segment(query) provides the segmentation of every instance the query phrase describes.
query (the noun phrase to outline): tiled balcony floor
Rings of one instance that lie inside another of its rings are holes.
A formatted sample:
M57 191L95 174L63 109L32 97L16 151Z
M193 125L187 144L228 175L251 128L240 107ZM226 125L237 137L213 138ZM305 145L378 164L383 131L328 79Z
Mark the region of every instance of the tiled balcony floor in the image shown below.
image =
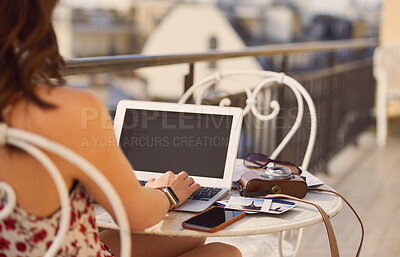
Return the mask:
M371 130L360 136L357 145L350 146L339 154L330 164L330 172L328 176L320 176L324 181L346 197L357 211L363 220L366 232L362 251L360 256L369 257L389 257L400 256L400 125L400 118L390 120L388 144L385 148L377 148L375 141L375 131ZM355 256L356 251L360 237L360 226L349 208L343 207L342 211L332 220L340 250L342 256ZM305 229L304 236L299 256L316 257L329 256L329 248L326 231L322 224L318 224Z

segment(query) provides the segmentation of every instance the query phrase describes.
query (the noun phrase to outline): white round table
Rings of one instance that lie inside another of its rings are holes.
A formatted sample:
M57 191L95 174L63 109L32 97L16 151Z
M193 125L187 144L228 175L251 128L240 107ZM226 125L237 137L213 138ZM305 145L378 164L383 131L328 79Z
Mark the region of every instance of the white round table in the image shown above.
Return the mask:
M171 236L211 237L243 236L269 233L292 230L305 227L317 223L322 222L322 217L316 208L310 205L296 201L295 207L291 210L285 213L278 215L260 213L256 214L249 214L242 219L215 233L209 233L185 229L181 226L183 221L195 215L196 213L173 211L167 214L164 219L157 224L145 230L143 233L147 234ZM320 205L331 218L335 216L342 209L342 200L335 195L329 193L313 192L308 192L304 199ZM112 219L113 218L98 205L95 209L97 223L99 227L110 229L118 229L118 227ZM238 195L238 191L232 190L225 198ZM325 185L319 188L332 189Z

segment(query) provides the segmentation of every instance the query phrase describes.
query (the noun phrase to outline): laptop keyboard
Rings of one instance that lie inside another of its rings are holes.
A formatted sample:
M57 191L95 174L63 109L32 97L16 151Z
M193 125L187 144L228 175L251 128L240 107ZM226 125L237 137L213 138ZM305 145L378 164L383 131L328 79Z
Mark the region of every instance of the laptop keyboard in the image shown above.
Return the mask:
M201 188L193 193L188 199L195 200L208 201L213 197L219 192L223 189L221 188L205 187L201 187Z
M208 201L222 190L222 188L206 187L201 187L201 188L193 193L188 199L195 200ZM146 181L139 180L140 184L143 186L148 182Z

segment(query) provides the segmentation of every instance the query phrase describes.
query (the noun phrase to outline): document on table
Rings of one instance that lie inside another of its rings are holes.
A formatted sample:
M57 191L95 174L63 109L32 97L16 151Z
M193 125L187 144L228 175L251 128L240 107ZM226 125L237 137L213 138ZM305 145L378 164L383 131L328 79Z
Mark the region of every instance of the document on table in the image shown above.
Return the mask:
M224 207L228 209L242 210L249 214L260 213L277 214L281 214L291 209L295 206L294 202L278 199L272 198L274 199L247 198L239 197L234 197L232 196L229 200L224 202L220 201L217 202L221 204L226 206Z

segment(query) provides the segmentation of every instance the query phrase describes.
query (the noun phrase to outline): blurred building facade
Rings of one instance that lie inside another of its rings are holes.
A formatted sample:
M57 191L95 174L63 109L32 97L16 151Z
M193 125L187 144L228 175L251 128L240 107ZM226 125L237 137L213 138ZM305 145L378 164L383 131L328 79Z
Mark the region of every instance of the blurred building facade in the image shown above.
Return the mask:
M368 5L356 0L336 0L334 6L330 0L185 0L181 1L169 0L88 0L84 1L64 0L59 5L54 15L54 22L62 55L66 57L78 57L141 53L150 54L161 54L206 51L212 49L226 50L239 49L246 46L319 40L348 39L352 38L378 36L380 2L375 1ZM149 77L150 72L123 74L124 85L117 85L120 74L98 75L91 79L71 81L72 85L92 85L94 80L97 88L104 83L103 95L113 95L104 91L110 85L114 85L117 91L124 91L122 97L134 99L144 95L151 98L174 97L181 93L183 86L183 75L189 68L184 67L177 70L161 74L176 74L176 78L167 82L178 89L173 95L170 90L161 90L161 82ZM204 13L199 16L187 17L187 22L182 18L173 25L173 16L178 17L178 10L184 5L193 5L199 9L207 7L211 14ZM299 69L306 67L319 66L320 63L312 53L291 58L290 65ZM195 74L202 77L224 67L222 64L205 64ZM255 59L242 66L252 69L264 68L269 69L275 65L266 59L258 63ZM132 90L122 88L131 87L138 81L145 92L132 94ZM184 25L197 22L202 25L198 30L187 30ZM130 83L128 82L131 77L137 81ZM118 100L108 100L113 103ZM158 84L155 88L151 84Z
M75 8L60 4L55 11L53 21L58 40L61 54L66 57L81 57L106 55L129 54L136 52L139 46L139 41L136 39L139 32L137 27L133 21L129 19L129 16L123 16L113 10L105 10L101 9L91 10Z
M227 18L240 36L246 45L251 45L318 40L328 40L378 36L378 29L380 18L380 0L369 1L353 0L337 0L334 5L331 0L179 0L99 0L88 0L84 1L72 0L63 0L58 7L54 17L57 33L66 56L87 56L128 53L138 53L149 36L167 14L182 3L201 4L208 4L217 6Z
M183 3L174 7L165 17L149 37L141 53L148 55L155 54L179 54L199 52L204 52L215 49L232 50L242 50L246 45L221 11L214 4ZM188 65L171 65L164 67L157 67L145 68L140 72L147 81L148 89L149 94L154 97L163 99L178 99L183 94L184 90L183 85L184 77L188 72ZM213 73L217 71L236 70L258 70L262 69L261 65L257 62L256 58L250 57L214 62L202 62L197 64L194 68L195 81ZM239 84L230 82L226 82L217 86L225 93L243 92L243 87Z

